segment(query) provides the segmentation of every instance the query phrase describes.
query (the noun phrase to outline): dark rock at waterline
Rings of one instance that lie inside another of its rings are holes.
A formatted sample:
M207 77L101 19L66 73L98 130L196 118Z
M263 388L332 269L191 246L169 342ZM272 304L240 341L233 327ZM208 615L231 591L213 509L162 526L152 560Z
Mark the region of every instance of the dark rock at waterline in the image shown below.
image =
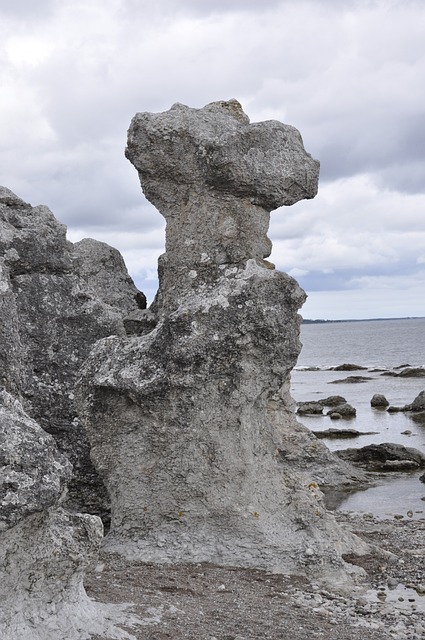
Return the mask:
M334 407L328 411L326 415L332 417L335 413L339 414L342 418L351 418L356 416L356 410L353 406L348 403L344 403Z
M346 403L346 399L342 396L338 395L334 395L318 401L321 405L328 407L333 407L341 405L345 403Z
M342 396L337 395L333 396L330 396L324 399L318 400L314 400L303 402L299 402L298 405L297 414L302 415L322 415L323 411L323 407L338 407L342 406L346 404L346 399Z
M356 465L358 465L370 471L396 471L411 470L425 467L425 454L416 449L393 443L382 443L369 445L357 449L351 448L335 452L339 457Z
M413 378L425 377L425 368L420 367L417 367L413 368L408 368L401 371L398 375L398 377L406 378L407 377L415 377Z
M420 378L425 377L425 368L419 367L408 368L404 369L399 372L392 370L384 372L380 375L389 377L410 378Z
M385 408L389 406L389 402L386 397L382 394L374 394L370 402L371 406L375 408Z
M419 477L419 479L420 481L424 483L425 483L425 473L423 474Z
M300 402L298 405L297 414L302 415L319 415L323 413L323 408L322 404L318 401L312 401L308 402Z
M314 436L320 439L345 439L356 438L363 435L371 435L377 432L362 432L355 429L343 429L331 428L326 430L318 431L313 431Z
M363 370L367 370L367 367L355 364L346 363L344 364L338 365L330 368L330 370L339 371L352 371Z
M335 381L331 381L327 384L333 384L352 383L363 383L373 379L372 378L363 376L348 376L347 378L334 380Z

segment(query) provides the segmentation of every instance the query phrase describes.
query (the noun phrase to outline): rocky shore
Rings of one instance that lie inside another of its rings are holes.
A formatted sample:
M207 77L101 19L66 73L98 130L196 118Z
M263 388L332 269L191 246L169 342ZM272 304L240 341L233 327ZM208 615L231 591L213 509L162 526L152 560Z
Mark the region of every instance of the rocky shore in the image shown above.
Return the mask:
M363 567L365 574L361 584L335 588L314 580L310 582L300 577L280 575L254 569L226 568L210 564L174 565L157 565L126 561L117 555L102 554L96 569L86 578L86 589L92 597L105 602L132 603L132 609L141 620L141 626L126 629L138 640L192 639L203 640L231 640L276 639L309 640L314 637L330 640L422 640L425 634L425 520L380 520L370 515L336 512L338 521L367 542L377 547L376 554L345 558ZM95 640L105 640L105 636L96 636Z

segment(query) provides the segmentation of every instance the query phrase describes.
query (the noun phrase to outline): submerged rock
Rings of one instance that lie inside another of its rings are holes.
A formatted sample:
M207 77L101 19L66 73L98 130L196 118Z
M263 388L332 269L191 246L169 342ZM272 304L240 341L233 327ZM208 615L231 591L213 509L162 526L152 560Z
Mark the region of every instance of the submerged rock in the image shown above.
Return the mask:
M159 259L159 291L150 310L150 322L139 335L110 337L97 343L84 367L79 395L80 411L90 435L93 461L104 479L112 500L112 524L105 542L105 550L154 562L212 562L318 575L347 576L341 556L344 549L364 550L364 543L340 528L326 510L317 484L349 483L357 473L338 459L294 418L289 376L300 351L298 311L306 296L294 280L265 261L272 247L267 236L270 209L316 195L319 164L305 152L298 131L275 121L251 124L235 100L193 109L178 104L163 114L137 113L130 125L126 155L137 168L143 190L166 218L166 253Z
M74 389L79 369L97 340L108 335L125 335L123 317L147 304L144 297L133 285L119 252L103 243L87 239L75 244L66 241L66 229L45 206L33 207L2 186L0 192L0 310L0 382L8 391L21 400L26 412L54 437L59 448L72 463L74 471L69 487L69 502L75 509L101 514L108 512L108 499L105 489L90 460L88 439L75 410L74 401Z
M363 376L348 376L347 378L334 380L335 381L331 381L327 384L345 384L349 383L351 384L360 383L364 383L372 379L371 377Z
M331 428L326 430L316 431L313 432L316 437L320 439L343 439L356 438L363 435L370 435L376 432L362 432L355 429L343 429Z

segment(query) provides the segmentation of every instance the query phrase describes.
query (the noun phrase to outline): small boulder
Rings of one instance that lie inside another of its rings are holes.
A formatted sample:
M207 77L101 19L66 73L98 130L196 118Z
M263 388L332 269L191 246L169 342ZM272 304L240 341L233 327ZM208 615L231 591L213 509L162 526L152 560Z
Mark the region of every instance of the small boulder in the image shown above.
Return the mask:
M356 416L356 410L353 406L348 403L345 403L334 407L327 412L327 416L333 417L333 414L338 414L344 418L351 418Z
M321 403L317 401L312 401L308 402L302 402L298 403L297 414L302 415L318 415L323 413L323 407Z
M374 394L370 402L371 406L375 408L385 408L389 406L389 402L383 394Z

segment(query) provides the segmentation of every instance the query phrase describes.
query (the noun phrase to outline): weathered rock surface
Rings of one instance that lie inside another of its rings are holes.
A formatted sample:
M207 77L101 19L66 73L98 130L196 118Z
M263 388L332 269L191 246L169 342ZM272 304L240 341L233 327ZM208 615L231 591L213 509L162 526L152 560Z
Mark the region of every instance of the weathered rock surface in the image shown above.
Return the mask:
M130 637L121 630L114 628L113 618L118 622L132 621L121 609L98 604L88 599L83 586L83 575L96 559L103 533L102 523L98 517L85 514L69 514L60 507L67 481L71 475L71 466L64 455L60 454L52 437L41 429L24 411L20 403L4 390L0 390L0 563L2 567L0 585L0 637L4 640L56 640L61 637L70 640L82 640L91 637L90 632L110 630L111 638Z
M381 444L373 444L357 449L347 449L338 451L337 455L343 459L359 465L371 471L393 471L419 469L425 467L425 454L414 448L392 443L383 443Z
M46 206L31 207L6 188L0 188L0 383L24 404L26 412L54 437L59 447L73 464L74 474L70 484L70 503L77 509L97 513L105 513L108 501L106 492L90 461L88 440L74 408L74 388L79 368L97 339L113 334L125 335L123 317L146 304L143 294L138 292L128 275L120 254L106 244L90 240L84 240L74 245L66 240L66 228L56 220Z
M90 435L93 461L104 479L112 500L112 528L105 541L105 550L156 562L180 562L207 561L231 565L266 567L273 570L336 576L347 575L341 556L343 549L364 550L364 543L338 527L332 514L326 512L318 484L349 482L356 475L295 419L289 391L289 375L300 351L298 310L306 297L295 281L263 260L270 253L270 242L266 236L270 209L316 195L318 165L304 150L298 131L277 122L250 124L237 101L215 103L198 110L179 105L162 114L136 114L130 127L126 154L138 170L144 192L166 218L166 253L159 261L160 288L144 330L132 337L113 336L97 343L85 365L80 388L80 411Z

